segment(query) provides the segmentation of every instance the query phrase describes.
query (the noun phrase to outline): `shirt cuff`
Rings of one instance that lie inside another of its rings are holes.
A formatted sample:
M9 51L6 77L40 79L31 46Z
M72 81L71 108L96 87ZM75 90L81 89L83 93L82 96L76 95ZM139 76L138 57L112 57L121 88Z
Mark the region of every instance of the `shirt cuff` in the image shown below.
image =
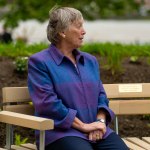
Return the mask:
M61 128L64 129L69 129L71 127L77 113L77 111L69 108L68 113L63 120L59 121L56 121L55 123L55 127Z
M98 106L98 110L103 109L106 113L106 125L109 125L111 123L115 116L114 112L107 106L105 106L101 105L103 106Z

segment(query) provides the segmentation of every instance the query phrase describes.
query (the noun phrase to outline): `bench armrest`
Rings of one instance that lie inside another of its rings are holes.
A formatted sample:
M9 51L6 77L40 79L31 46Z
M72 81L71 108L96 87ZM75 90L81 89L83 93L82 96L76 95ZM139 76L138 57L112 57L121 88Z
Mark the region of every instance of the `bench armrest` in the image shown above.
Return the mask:
M3 123L15 125L29 128L33 129L42 130L49 130L54 128L54 124L53 120L39 117L28 115L18 113L7 111L0 111L0 122L4 122Z

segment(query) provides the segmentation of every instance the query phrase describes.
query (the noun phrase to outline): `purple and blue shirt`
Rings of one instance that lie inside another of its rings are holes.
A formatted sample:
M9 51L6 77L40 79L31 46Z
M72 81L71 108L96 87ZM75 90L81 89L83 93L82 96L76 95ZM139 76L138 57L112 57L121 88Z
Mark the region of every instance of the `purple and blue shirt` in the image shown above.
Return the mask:
M33 55L29 58L28 67L28 84L29 92L35 108L35 115L41 117L49 118L54 120L54 129L46 131L45 145L49 144L63 137L68 136L75 136L83 138L88 140L88 138L85 134L78 130L72 127L75 116L85 123L91 123L97 120L97 114L99 109L105 109L109 115L108 123L107 127L107 131L103 138L105 138L114 131L109 128L109 123L113 120L114 114L112 110L108 106L109 101L108 100L101 81L100 78L99 65L95 57L87 53L74 49L73 53L76 59L76 66L65 56L52 44L51 44L49 48L41 51ZM39 137L39 133L40 132L36 131L37 143L38 144Z

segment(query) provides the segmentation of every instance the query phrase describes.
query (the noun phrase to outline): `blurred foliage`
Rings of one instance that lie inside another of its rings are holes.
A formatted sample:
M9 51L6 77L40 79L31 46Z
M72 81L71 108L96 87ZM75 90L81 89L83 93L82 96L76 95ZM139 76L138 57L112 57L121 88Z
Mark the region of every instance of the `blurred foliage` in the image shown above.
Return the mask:
M36 19L40 21L44 21L48 19L48 13L51 8L55 5L66 6L74 7L78 9L82 12L85 19L90 20L102 18L131 18L139 16L139 14L140 4L135 2L135 0L82 0L84 1L78 0L75 1L65 0L23 0L25 1L20 0L0 0L0 9L4 9L5 10L1 12L0 19L6 20L5 21L6 26L10 26L13 27L17 26L18 20Z
M142 117L144 120L150 120L150 115L148 114L147 115L143 115L143 117ZM150 125L150 124L149 124ZM150 127L150 126L149 126Z
M7 4L7 1L5 0L1 0L0 2L0 6L3 6Z
M86 44L85 44L80 48L82 51L90 53L94 55L100 56L100 57L105 59L105 60L104 64L100 64L106 69L111 70L111 73L114 74L118 72L122 72L123 70L122 65L122 61L126 58L134 58L133 60L136 61L135 58L138 58L138 61L140 61L140 58L143 58L147 60L147 61L149 65L150 55L150 44L141 44L143 45L137 44L131 44L111 43L88 43ZM27 68L26 64L29 56L35 53L47 48L49 46L46 44L42 43L38 44L26 45L26 44L22 42L17 42L19 43L1 44L0 45L0 56L5 56L15 58L15 63L17 71L21 73L27 70Z
M14 62L15 68L16 66L16 71L21 74L27 71L27 67L28 57L17 57Z
M18 145L19 147L19 145L27 143L28 139L28 138L21 139L21 135L17 134L15 134L15 145Z

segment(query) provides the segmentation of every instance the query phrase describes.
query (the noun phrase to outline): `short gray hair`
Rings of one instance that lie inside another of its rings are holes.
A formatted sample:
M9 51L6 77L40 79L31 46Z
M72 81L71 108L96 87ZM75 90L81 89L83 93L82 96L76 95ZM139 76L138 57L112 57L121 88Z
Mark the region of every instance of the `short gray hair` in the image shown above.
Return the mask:
M59 42L60 38L60 37L59 33L62 32L68 28L71 23L73 23L73 22L83 18L81 12L78 10L74 8L68 7L55 7L51 9L49 13L49 22L47 28L47 37L50 42L54 44L57 44Z

